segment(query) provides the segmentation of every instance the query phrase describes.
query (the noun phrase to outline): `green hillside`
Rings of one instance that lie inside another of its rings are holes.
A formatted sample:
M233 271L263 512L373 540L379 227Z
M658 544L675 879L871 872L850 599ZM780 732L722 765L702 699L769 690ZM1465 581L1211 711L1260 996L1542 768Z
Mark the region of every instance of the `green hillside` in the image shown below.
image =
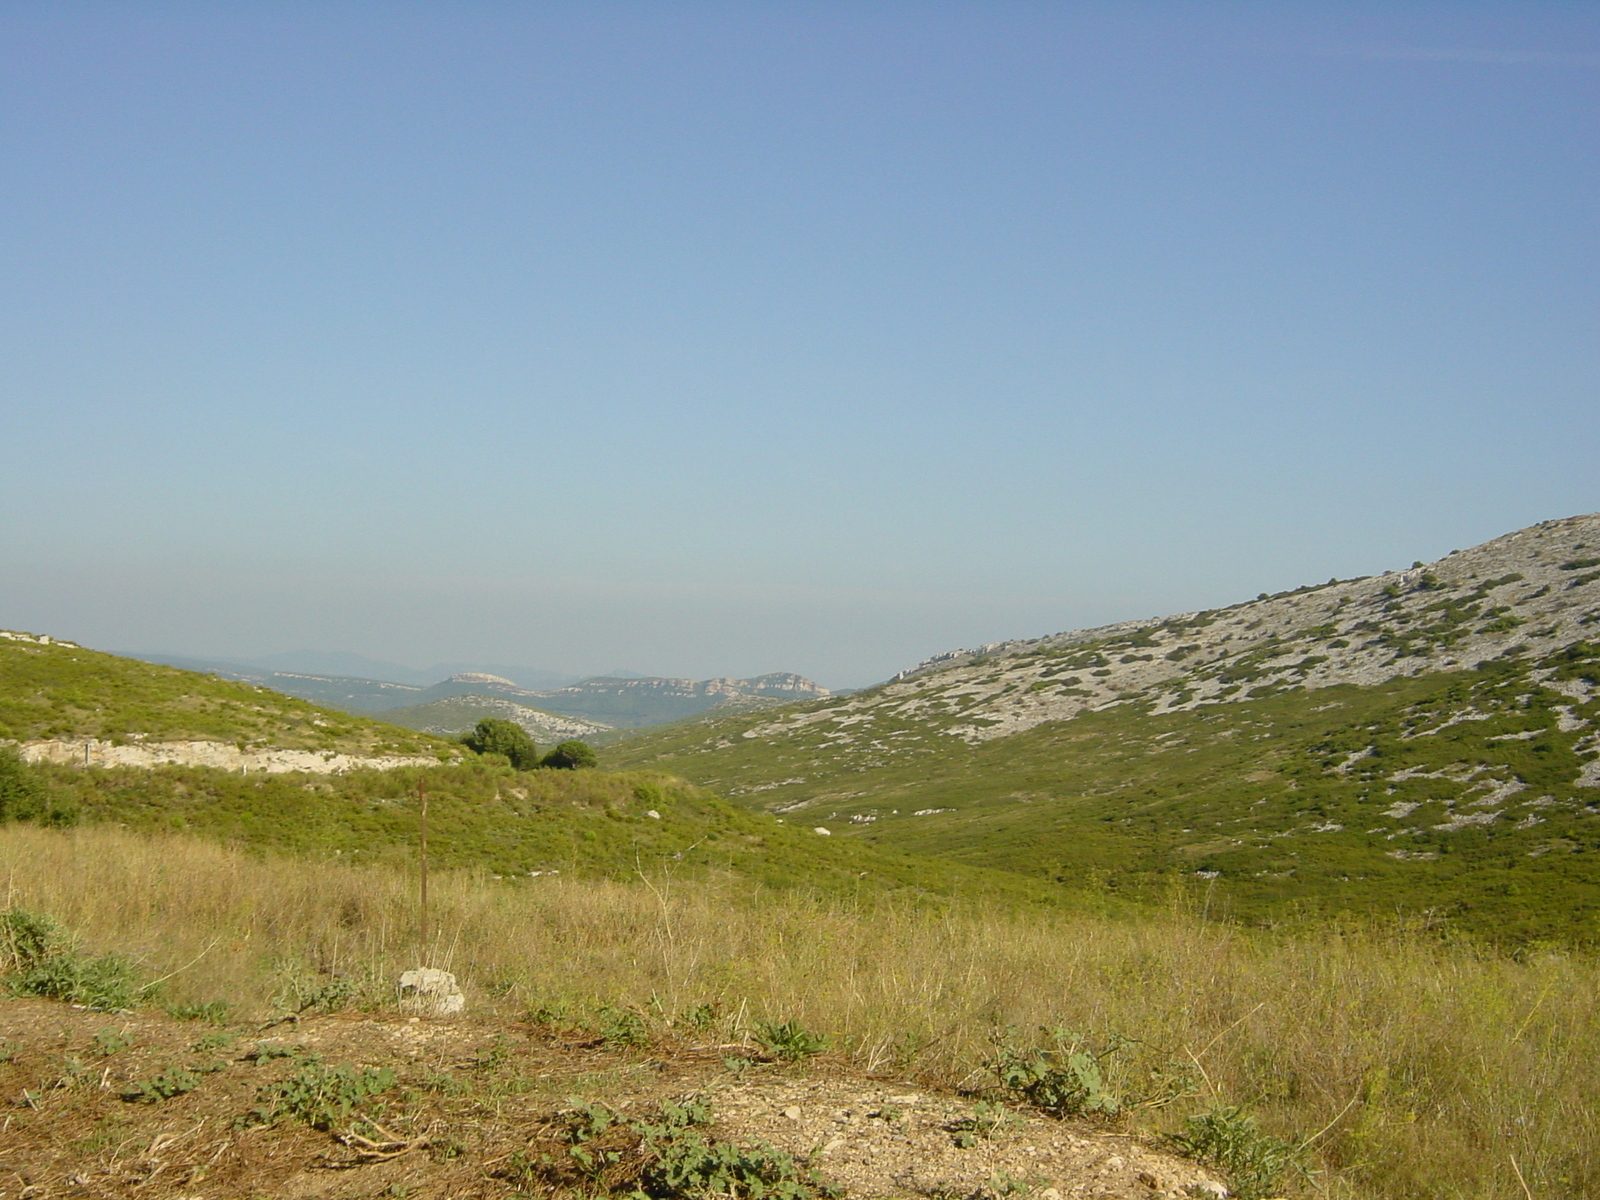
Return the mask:
M303 773L246 776L202 767L81 769L64 765L31 768L51 791L56 810L69 809L83 822L108 823L135 830L189 832L228 843L339 858L346 862L404 864L414 859L419 831L417 782L423 780L428 798L430 856L437 866L479 869L507 879L536 879L548 874L621 880L666 870L687 879L728 874L765 886L857 894L984 895L1012 903L1056 905L1065 898L1060 889L1001 872L832 837L727 803L701 788L659 773L541 770L520 773L491 758L433 767L315 776Z
M1203 889L1213 912L1266 921L1342 910L1405 916L1425 924L1510 939L1600 939L1600 646L1585 637L1600 619L1595 567L1600 521L1592 517L1544 525L1405 573L1299 590L1227 609L952 654L869 691L770 713L652 731L606 748L607 763L668 768L751 806L827 824L871 842L1123 892L1151 892L1180 877Z
M0 636L0 738L25 744L61 739L138 747L190 742L256 749L264 756L298 750L350 755L339 771L229 770L210 765L78 765L76 760L4 766L44 785L46 802L29 806L55 821L109 822L135 830L186 831L236 844L339 857L350 862L409 862L417 839L416 785L423 779L429 796L432 856L440 866L479 869L509 878L534 879L550 873L619 879L664 869L690 877L716 872L771 886L878 894L951 895L960 890L1027 904L1058 901L1059 889L986 868L930 859L823 834L727 803L703 789L658 772L514 771L497 757L463 759L461 746L240 683L92 651L35 635ZM363 761L385 765L410 753L413 765L363 770Z
M457 752L442 740L243 683L95 651L35 634L0 633L0 739L17 742L101 740L111 743L197 741L225 742L242 748L259 747L357 755L426 755Z

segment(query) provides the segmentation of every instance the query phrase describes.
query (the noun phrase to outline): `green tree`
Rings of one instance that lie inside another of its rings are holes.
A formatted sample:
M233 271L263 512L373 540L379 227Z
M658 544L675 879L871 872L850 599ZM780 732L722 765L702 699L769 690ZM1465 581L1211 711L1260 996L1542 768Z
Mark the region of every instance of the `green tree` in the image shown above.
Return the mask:
M479 721L472 732L462 738L463 743L478 754L494 753L505 756L515 769L530 770L540 765L536 744L525 730L510 720L486 718Z
M584 742L576 740L569 740L558 744L542 761L542 765L552 768L567 769L593 768L598 765L598 759L593 749Z

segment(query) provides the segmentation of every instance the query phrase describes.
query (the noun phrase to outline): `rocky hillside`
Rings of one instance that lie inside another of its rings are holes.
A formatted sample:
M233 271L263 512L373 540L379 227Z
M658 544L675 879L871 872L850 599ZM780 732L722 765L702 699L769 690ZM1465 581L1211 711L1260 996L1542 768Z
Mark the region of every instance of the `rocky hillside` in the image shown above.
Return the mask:
M669 768L752 804L834 823L871 840L1069 879L1095 875L1131 885L1177 871L1208 882L1233 906L1264 913L1283 902L1467 912L1480 924L1600 937L1600 878L1587 857L1600 851L1600 515L1548 522L1405 571L1305 588L1224 608L946 654L865 693L637 737L611 751L613 761Z
M1501 657L1540 657L1600 631L1600 513L1538 525L1412 569L1295 590L1222 609L1108 626L940 655L904 673L887 686L831 710L825 720L851 730L850 741L869 735L873 714L928 715L949 735L976 743L1089 711L1146 700L1155 712L1178 711L1295 688L1316 689L1344 683L1371 685L1401 676L1472 667Z
M1341 684L1374 685L1394 678L1470 668L1492 660L1539 658L1600 632L1600 513L1542 524L1404 571L1298 589L1221 609L1124 623L942 654L902 673L885 685L822 705L797 707L739 730L740 738L765 742L814 725L836 753L875 761L896 756L904 742L930 733L975 745L1088 712L1135 704L1159 714L1263 697L1288 689L1314 690Z

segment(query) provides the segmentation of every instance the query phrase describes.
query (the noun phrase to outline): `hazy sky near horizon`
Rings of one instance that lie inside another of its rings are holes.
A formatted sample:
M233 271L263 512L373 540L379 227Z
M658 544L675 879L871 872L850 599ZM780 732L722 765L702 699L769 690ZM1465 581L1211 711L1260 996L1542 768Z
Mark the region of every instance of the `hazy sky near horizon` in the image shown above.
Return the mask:
M1600 7L1590 3L604 3L10 3L0 9L0 622L107 648L242 657L312 647L419 665L448 660L705 677L793 669L833 686L861 685L954 647L1229 603L1257 593L1410 565L1541 520L1600 508Z

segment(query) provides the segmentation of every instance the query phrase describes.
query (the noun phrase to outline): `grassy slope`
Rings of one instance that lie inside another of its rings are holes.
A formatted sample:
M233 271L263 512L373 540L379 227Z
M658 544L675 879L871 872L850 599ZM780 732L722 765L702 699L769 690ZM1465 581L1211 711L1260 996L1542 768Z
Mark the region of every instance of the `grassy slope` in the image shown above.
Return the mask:
M1151 715L1146 704L1090 713L975 746L906 723L900 731L880 723L875 744L837 753L833 727L824 720L760 739L740 736L761 717L640 736L609 749L608 762L665 766L744 801L852 831L868 841L1061 880L1139 891L1174 871L1207 887L1217 908L1253 918L1283 917L1288 901L1308 912L1340 909L1406 913L1505 938L1600 938L1600 790L1575 786L1600 720L1600 697L1580 702L1536 681L1600 680L1594 644L1546 660L1398 679L1378 686L1294 690L1192 711ZM1483 805L1495 784L1523 785L1516 793Z
M1055 898L1037 883L985 868L928 859L811 832L722 801L704 790L658 773L517 772L489 760L427 769L434 856L442 867L475 867L510 876L552 870L588 876L631 877L640 867L724 872L769 885L940 894L964 888L1028 903ZM244 684L69 646L0 639L0 737L23 741L48 738L187 739L356 753L458 751L451 743ZM238 844L344 856L356 861L401 861L415 847L417 770L355 772L345 775L235 773L204 767L82 769L65 765L33 768L51 787L54 810L75 811L81 819L149 830L185 830Z
M449 748L444 741L246 684L58 643L46 644L0 638L0 739L19 741L93 738L123 742L139 736L150 741L214 740L247 745L352 753L426 754Z
M358 1054L318 1041L329 1062L392 1063L409 1082L426 1065L419 1097L398 1096L384 1123L465 1143L476 1168L524 1144L539 1116L519 1106L526 1090L591 1099L599 1088L654 1087L605 1063L538 1066L518 1088L497 1090L476 1063L522 1058L530 1028L503 1028L512 1057L493 1048L501 1027L475 1024L487 1010L557 1022L574 1049L625 1011L666 1047L640 1047L637 1070L660 1083L664 1048L687 1043L713 1069L721 1046L746 1040L755 1021L791 1021L830 1037L829 1077L857 1069L905 1089L984 1086L996 1035L1031 1044L1043 1029L1069 1029L1123 1048L1101 1060L1109 1088L1132 1100L1187 1073L1195 1094L1133 1118L1157 1132L1215 1104L1245 1104L1269 1134L1310 1146L1324 1175L1274 1194L1342 1200L1549 1200L1600 1196L1600 1014L1595 956L1551 949L1514 956L1475 946L1319 929L1266 933L1166 914L1129 922L1059 912L997 913L988 905L861 904L719 882L683 885L656 872L648 884L541 878L518 887L464 872L440 872L432 889L435 960L455 972L468 992L470 1017L434 1028L476 1031L474 1054L434 1040L421 1060L389 1021L381 1042ZM82 936L87 951L125 953L177 1003L231 1002L254 1019L235 1055L261 1035L259 1020L338 989L369 1005L391 1005L395 976L416 963L416 880L409 872L356 868L325 856L241 855L181 834L141 836L108 825L68 831L0 826L0 875L16 882L11 902L53 915ZM178 1055L131 1071L88 1041L105 1024L127 1031L140 1017L61 1013L29 1026L11 1018L4 1031L37 1080L10 1076L14 1133L98 1108L103 1147L126 1175L132 1156L116 1089L192 1058ZM225 1089L243 1065L156 1109L168 1131L192 1129L204 1113L184 1106ZM173 1178L184 1145L213 1156L254 1099L248 1085L231 1111L212 1109L216 1136L175 1142ZM371 1197L394 1177L385 1165L307 1175ZM434 1127L430 1095L478 1096L495 1108ZM290 1043L358 1024L311 1019L271 1031ZM242 1135L251 1160L289 1170L256 1129ZM481 1135L509 1113L517 1140L490 1150ZM206 1196L235 1177L214 1166ZM481 1179L450 1194L490 1195ZM333 1146L305 1143L305 1163ZM81 1148L72 1173L97 1161ZM124 1187L118 1194L180 1194ZM1096 1138L1103 1155L1123 1144Z
M111 769L37 768L61 799L75 805L82 819L140 830L184 831L253 847L338 856L347 861L405 863L414 856L418 829L416 786L420 774L428 791L431 858L440 866L478 868L512 878L538 872L623 879L666 868L693 876L722 872L773 887L805 887L827 892L978 893L1021 904L1056 903L1058 890L1004 872L833 838L736 806L679 779L648 772L550 771L517 772L486 759L458 765L327 776L298 774L242 776L208 768Z

